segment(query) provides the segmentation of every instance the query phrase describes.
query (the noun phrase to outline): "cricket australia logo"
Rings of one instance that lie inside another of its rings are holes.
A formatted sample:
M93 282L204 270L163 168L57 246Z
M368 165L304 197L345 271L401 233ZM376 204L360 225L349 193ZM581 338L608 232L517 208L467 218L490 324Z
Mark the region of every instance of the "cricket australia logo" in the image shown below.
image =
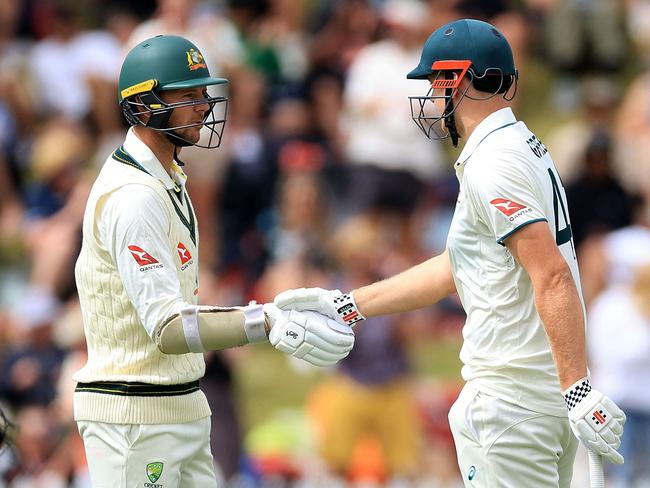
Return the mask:
M144 486L148 488L159 488L163 486L162 484L154 484L158 481L162 474L164 463L160 462L153 462L146 465L146 473L147 477L151 483L144 483Z
M203 55L197 50L193 48L186 52L188 64L188 68L192 71L201 68L207 68L206 64L205 64Z

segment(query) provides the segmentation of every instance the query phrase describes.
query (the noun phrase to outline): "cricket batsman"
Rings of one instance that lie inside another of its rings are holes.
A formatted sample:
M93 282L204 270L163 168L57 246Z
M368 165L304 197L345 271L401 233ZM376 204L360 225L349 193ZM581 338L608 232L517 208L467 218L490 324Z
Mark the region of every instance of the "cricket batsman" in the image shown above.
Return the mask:
M509 44L501 32L487 22L465 19L448 23L432 33L423 46L420 63L406 77L431 83L425 97L410 97L413 119L429 138L449 138L454 146L463 141L462 153L454 165L460 188L445 252L388 279L345 293L320 289L299 289L280 293L274 303L284 310L313 310L350 326L366 317L410 311L435 303L457 291L467 316L463 331L462 376L466 383L448 415L465 487L569 488L578 441L597 454L614 463L624 462L618 451L626 417L618 406L590 384L585 348L585 313L565 191L545 145L514 115L509 104L516 91L518 75Z
M75 269L88 351L87 364L73 376L78 383L74 396L74 413L85 448L93 488L201 488L217 486L209 440L211 410L198 382L206 370L202 352L268 341L281 350L319 366L331 365L347 355L355 340L350 327L310 312L282 312L272 304L237 307L198 306L198 232L195 213L185 188L186 178L179 155L184 147L194 145L212 150L220 144L226 119L227 98L208 95L207 87L228 82L211 76L200 49L185 38L174 36L156 36L135 46L124 59L119 79L119 102L130 127L123 144L108 157L90 192L83 221L83 244ZM199 138L202 128L208 133L205 142Z

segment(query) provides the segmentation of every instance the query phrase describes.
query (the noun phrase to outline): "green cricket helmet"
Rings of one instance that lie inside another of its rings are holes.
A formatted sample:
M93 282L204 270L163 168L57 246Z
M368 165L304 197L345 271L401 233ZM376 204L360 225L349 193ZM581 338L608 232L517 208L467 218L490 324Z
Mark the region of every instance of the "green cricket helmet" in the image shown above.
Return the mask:
M457 146L458 134L455 126L454 115L455 108L452 98L459 88L463 78L467 76L470 83L461 95L468 98L482 100L501 94L506 100L510 100L515 96L518 73L515 67L511 47L502 33L489 23L471 19L461 19L444 25L432 33L424 44L420 61L417 67L407 74L408 79L431 79L431 88L425 97L410 97L412 117L420 129L431 139L443 139L451 136L453 144ZM433 101L438 98L444 98L444 112L435 114ZM471 96L467 92L470 85L486 96ZM436 89L444 89L444 95L433 96ZM509 96L511 86L515 91Z
M142 125L164 133L177 146L186 146L193 145L206 148L215 148L220 145L226 120L228 100L221 96L211 97L205 88L202 98L168 104L159 96L162 91L204 87L228 83L228 80L211 76L204 58L198 47L185 38L171 35L159 35L142 42L134 47L127 55L122 65L118 86L118 99L126 119L130 125ZM168 126L173 109L207 103L209 107L202 122L178 126ZM210 130L209 140L205 144L193 143L179 135L176 130L198 126L203 126ZM220 116L215 116L215 109L219 104Z

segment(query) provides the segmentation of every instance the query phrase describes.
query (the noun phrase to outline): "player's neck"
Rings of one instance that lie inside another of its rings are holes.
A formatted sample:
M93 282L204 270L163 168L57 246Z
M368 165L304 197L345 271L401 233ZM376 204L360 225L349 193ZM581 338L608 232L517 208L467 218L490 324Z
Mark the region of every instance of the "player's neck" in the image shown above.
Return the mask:
M483 120L493 113L501 109L511 106L509 102L499 97L488 100L477 100L465 99L458 108L457 113L457 128L461 137L466 140L470 137L472 133Z
M143 143L149 147L165 170L170 175L174 157L174 146L167 138L164 134L153 130L138 126L134 126L134 132L136 135Z

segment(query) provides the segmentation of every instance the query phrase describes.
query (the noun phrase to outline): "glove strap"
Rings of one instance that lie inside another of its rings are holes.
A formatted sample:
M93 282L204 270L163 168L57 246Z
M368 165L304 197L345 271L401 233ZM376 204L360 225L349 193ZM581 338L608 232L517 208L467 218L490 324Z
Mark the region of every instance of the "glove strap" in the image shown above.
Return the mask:
M587 396L592 389L589 377L584 377L576 382L563 392L563 395L569 411L570 411Z
M255 343L264 342L268 340L265 324L266 320L265 314L263 310L263 305L258 304L253 300L249 305L243 308L245 320L244 329L249 342L250 343Z
M365 318L358 309L352 292L340 295L333 298L334 305L338 314L347 325L352 326L360 321L365 320Z

